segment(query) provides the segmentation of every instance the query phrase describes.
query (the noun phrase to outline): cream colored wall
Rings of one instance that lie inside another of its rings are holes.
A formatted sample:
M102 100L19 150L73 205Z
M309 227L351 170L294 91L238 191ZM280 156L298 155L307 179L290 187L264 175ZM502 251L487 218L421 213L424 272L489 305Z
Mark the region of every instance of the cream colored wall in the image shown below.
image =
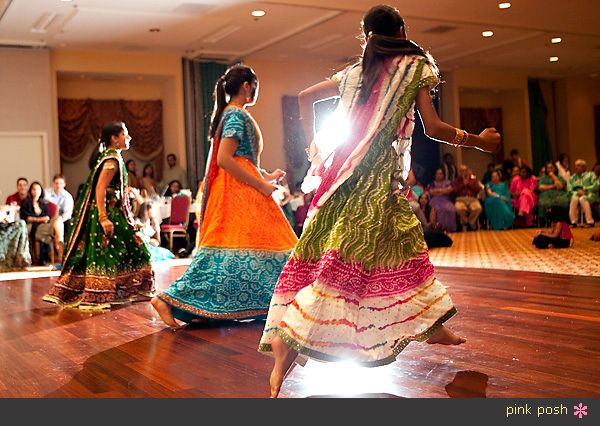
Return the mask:
M492 69L474 69L464 68L443 73L444 84L442 90L443 96L451 99L444 99L442 106L442 118L453 125L458 126L460 122L460 107L501 107L503 111L503 124L504 156L508 156L509 151L514 148L518 149L522 156L530 162L532 157L531 150L531 136L529 116L528 85L528 78L526 72L508 71L500 71ZM457 164L462 163L468 164L478 176L482 176L488 163L492 160L492 155L473 149L457 149L443 145L442 152L451 152L455 157Z
M53 75L60 73L68 73L76 76L80 74L93 77L80 80L76 77L60 78L56 85L57 97L108 99L131 99L138 100L161 99L163 107L163 125L165 154L173 152L178 156L180 164L184 165L186 157L185 145L183 87L181 57L177 55L87 51L53 51L51 57ZM80 181L82 175L87 173L85 160L75 164L67 165L65 172L68 180ZM100 74L108 74L112 77L124 76L127 80L101 80L92 76ZM56 121L56 138L58 141L58 125Z
M556 105L558 140L559 152L568 152L571 162L571 169L576 158L581 158L587 161L589 170L598 159L594 144L594 120L593 111L594 105L600 104L600 77L593 78L586 76L566 79L555 84L557 99Z
M283 95L295 96L303 89L324 80L334 74L335 70L341 64L320 62L281 62L269 61L247 57L244 62L255 70L260 82L259 98L255 106L249 109L261 128L264 140L264 148L262 156L262 166L267 169L281 168L285 167L283 120L281 101Z
M30 180L37 179L42 180L44 185L48 185L52 175L58 170L58 153L52 148L58 143L55 137L52 111L53 105L53 98L49 51L44 49L32 49L0 48L0 133L9 133L19 137L26 135L39 135L45 142L43 163L45 168L36 175L27 176ZM25 163L12 161L10 156L3 158L0 162L2 170L2 177L0 181L0 204L5 201L6 196L14 192L16 178L22 175L22 170L29 170L28 158L37 157L40 153L36 152L31 155L25 155L19 160Z

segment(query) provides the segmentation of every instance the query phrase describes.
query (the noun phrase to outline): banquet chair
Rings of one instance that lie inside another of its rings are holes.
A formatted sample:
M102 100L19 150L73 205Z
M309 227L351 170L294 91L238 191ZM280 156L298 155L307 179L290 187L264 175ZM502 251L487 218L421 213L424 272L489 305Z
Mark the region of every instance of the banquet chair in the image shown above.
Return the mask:
M41 254L42 244L47 244L49 247L50 263L54 265L55 261L54 235L51 235L49 240L43 240L36 237L31 238L30 244L34 251L33 256L35 260L35 263L39 262ZM46 204L49 216L51 221L56 219L59 213L59 209L57 205L53 202L47 201Z
M168 249L172 251L173 247L173 239L176 237L182 237L186 239L186 244L189 243L189 237L187 230L189 219L189 211L191 203L191 197L183 195L173 197L171 204L171 210L168 224L162 224L159 231L167 237L168 245Z

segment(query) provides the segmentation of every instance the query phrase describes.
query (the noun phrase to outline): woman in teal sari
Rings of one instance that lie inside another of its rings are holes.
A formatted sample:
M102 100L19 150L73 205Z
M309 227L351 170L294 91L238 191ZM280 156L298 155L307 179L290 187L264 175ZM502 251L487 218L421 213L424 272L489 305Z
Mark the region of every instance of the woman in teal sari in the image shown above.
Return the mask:
M150 254L145 244L134 228L134 221L127 192L128 185L126 168L120 151L129 148L130 137L124 122L113 122L103 128L98 151L90 160L91 172L77 201L74 224L69 236L61 276L42 300L55 303L64 307L77 307L81 309L107 309L114 305L150 299L154 289L154 279L150 261Z
M486 184L486 197L484 207L485 213L493 230L502 230L510 228L513 224L514 218L514 211L512 206L511 195L505 183L500 181L500 176L498 171L493 171L491 175L491 181Z

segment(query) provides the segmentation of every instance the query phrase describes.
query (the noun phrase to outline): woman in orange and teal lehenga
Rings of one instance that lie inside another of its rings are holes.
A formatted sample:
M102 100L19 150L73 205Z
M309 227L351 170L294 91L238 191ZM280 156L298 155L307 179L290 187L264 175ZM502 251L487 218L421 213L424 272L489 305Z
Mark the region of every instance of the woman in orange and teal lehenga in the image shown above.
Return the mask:
M276 187L271 183L283 177L285 173L279 169L270 174L259 168L262 140L258 125L245 108L254 104L257 97L258 81L253 69L243 65L235 65L219 78L215 88L215 109L210 133L212 145L202 190L201 214L199 220L200 243L192 262L186 272L167 289L151 302L167 326L179 327L176 319L188 323L196 320L257 318L266 315L276 281L297 239L282 211L271 195ZM230 99L226 103L226 93Z
M427 133L430 137L456 145L477 147L487 150L496 150L501 136L493 129L486 129L479 135L473 135L442 122L433 108L429 90L440 81L434 61L415 43L406 39L404 22L398 11L390 6L380 5L371 9L364 17L363 28L366 41L362 59L336 75L301 92L299 98L304 130L308 137L313 131L313 105L317 100L340 96L341 115L347 118L349 137L329 156L315 155L311 169L312 181L320 180L308 214L303 233L283 270L275 288L259 350L274 353L275 361L270 379L271 397L277 396L286 373L298 354L324 361L348 360L371 367L389 364L412 341L456 345L466 341L442 325L457 312L446 288L435 276L420 223L412 211L405 194L410 189L406 182L410 167L411 138L414 126L414 107L418 108Z
M103 128L98 150L90 160L91 172L78 199L74 217L75 221L69 236L62 268L61 276L42 300L66 307L77 307L81 309L107 309L114 305L146 300L150 300L154 290L154 278L150 261L150 254L145 244L134 228L134 221L127 194L127 172L120 151L129 148L130 138L125 124L121 122L113 122Z

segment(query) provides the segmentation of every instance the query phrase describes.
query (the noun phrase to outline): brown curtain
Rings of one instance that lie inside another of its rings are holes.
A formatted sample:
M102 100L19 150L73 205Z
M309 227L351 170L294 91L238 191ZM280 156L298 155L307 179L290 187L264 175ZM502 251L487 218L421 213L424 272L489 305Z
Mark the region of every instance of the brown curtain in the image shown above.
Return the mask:
M154 161L158 176L162 175L163 148L162 101L158 100L140 101L118 100L68 99L58 99L58 105L60 150L62 160L68 162L76 162L84 155L87 145L96 143L104 125L112 121L123 121L127 126L132 139L131 149L137 157L145 161Z
M496 128L501 135L503 134L502 127L502 108L460 108L460 127L470 133L479 134L484 128L491 127ZM503 146L503 139L499 149L495 154L495 159L497 163L501 163L504 159Z

